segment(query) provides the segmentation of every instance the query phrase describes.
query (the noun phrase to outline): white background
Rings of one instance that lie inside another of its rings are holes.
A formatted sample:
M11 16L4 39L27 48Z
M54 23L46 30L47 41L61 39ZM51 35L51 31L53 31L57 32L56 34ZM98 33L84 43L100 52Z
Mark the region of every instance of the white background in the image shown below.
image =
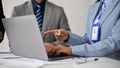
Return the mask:
M50 1L62 7L63 7L68 19L70 27L73 33L77 34L82 36L84 34L85 30L85 24L87 15L87 11L88 7L89 6L95 2L97 0L48 0ZM11 13L14 6L18 5L26 1L27 0L2 0L3 2L4 13L7 18L10 17L11 17ZM5 37L2 43L0 43L0 50L7 50L9 49L8 44L8 39L5 33Z

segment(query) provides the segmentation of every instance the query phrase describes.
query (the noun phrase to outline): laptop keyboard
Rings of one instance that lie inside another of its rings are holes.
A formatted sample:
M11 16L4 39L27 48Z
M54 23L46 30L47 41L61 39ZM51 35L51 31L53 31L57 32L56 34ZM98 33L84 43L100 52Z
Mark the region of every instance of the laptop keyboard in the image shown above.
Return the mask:
M59 55L48 55L50 61L55 60L60 60L68 58L71 58L73 56L69 56L65 54L60 54L62 55L57 56Z

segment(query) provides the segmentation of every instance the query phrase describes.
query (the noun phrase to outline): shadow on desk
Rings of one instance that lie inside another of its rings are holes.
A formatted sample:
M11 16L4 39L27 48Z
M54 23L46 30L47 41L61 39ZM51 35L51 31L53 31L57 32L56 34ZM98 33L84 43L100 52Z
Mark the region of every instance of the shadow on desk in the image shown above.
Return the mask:
M111 55L107 56L109 58L114 59L120 61L120 51L117 52Z
M0 52L0 54L11 54L11 52Z

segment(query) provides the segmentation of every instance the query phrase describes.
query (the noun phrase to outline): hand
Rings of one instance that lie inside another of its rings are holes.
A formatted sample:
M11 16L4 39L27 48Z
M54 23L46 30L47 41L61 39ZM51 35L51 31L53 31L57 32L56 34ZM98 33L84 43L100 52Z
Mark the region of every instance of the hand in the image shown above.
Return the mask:
M53 48L57 45L53 43L44 43L46 50L47 53L49 54L53 54L53 50L52 52Z
M0 30L0 40L3 36L3 34Z
M69 56L73 55L72 54L72 49L70 47L62 45L56 45L58 46L54 47L53 51L57 51L53 53L56 53L56 55L61 56L59 55L65 54Z
M68 32L66 30L62 29L56 29L54 30L50 30L43 33L46 34L54 34L56 39L59 41L61 41L68 40L69 36Z

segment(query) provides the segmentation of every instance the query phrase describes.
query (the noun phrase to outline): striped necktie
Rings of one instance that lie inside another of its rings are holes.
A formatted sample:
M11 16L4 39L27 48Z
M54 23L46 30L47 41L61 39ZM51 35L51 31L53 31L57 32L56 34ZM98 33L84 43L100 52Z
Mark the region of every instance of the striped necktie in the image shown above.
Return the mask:
M41 6L40 5L36 5L35 15L37 20L40 31L42 31L42 21L43 23L42 18Z

